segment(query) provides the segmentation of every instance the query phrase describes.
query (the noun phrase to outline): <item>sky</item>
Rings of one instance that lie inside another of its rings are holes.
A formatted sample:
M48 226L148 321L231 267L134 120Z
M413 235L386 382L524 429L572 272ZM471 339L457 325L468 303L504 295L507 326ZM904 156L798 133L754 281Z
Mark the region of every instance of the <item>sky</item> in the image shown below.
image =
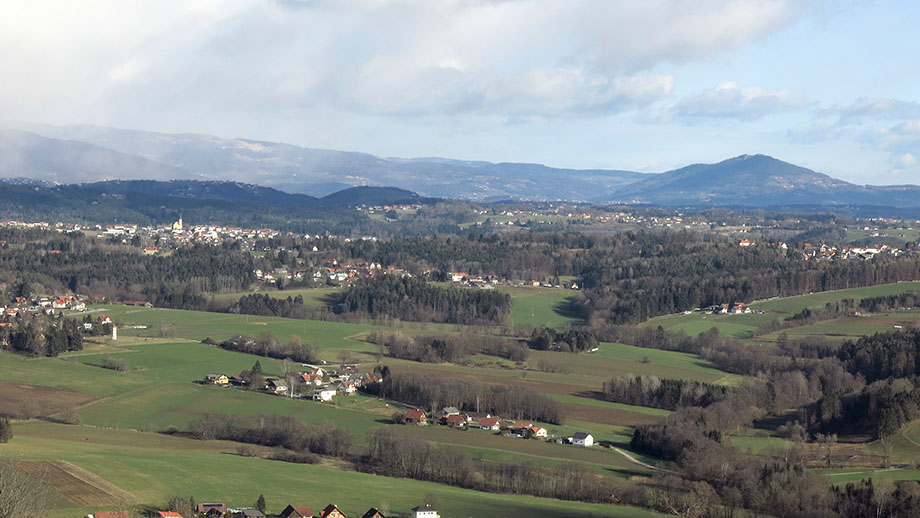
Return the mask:
M694 163L711 163L742 154L763 153L859 184L920 183L920 30L920 2L828 0L392 0L96 0L89 2L31 0L4 3L0 26L0 115L1 123L90 124L173 133L192 132L403 157L437 156L499 162L536 162L558 167L621 169L656 173Z

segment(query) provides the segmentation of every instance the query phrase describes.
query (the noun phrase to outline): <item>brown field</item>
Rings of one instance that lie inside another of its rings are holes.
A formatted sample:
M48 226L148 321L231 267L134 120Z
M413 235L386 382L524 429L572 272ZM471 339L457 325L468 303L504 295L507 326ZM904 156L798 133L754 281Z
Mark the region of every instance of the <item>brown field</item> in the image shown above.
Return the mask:
M136 497L116 487L102 479L70 463L61 461L35 460L22 460L15 462L14 467L41 482L44 486L63 498L66 502L65 507L106 506L113 506L137 503Z
M30 418L51 416L77 407L96 398L88 394L69 390L0 381L0 415L5 415L17 418Z

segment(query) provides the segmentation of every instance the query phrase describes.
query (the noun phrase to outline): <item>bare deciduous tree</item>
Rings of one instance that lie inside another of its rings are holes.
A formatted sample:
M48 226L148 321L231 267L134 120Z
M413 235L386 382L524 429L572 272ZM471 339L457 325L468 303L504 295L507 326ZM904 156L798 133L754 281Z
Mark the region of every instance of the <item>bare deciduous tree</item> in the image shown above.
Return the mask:
M14 468L10 462L0 462L0 518L37 518L44 515L46 501L41 483L25 473Z

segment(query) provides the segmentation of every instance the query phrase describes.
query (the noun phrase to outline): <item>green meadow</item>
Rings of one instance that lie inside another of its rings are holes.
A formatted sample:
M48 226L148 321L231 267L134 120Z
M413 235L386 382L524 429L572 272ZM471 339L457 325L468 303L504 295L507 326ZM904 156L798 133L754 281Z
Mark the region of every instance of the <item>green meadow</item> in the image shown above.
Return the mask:
M566 325L583 323L582 319L575 314L568 305L575 292L562 289L532 288L519 288L507 289L503 288L500 290L511 294L513 306L509 323L512 327L524 325L537 326L561 327Z
M163 502L173 494L193 495L198 499L224 500L235 505L251 505L261 493L276 512L289 503L320 508L332 501L349 513L361 513L371 505L404 512L430 494L437 498L443 516L493 515L500 508L503 516L656 516L648 511L616 506L598 506L534 498L480 493L436 484L355 473L328 459L321 465L300 465L239 456L236 443L197 440L155 433L170 428L185 430L191 420L209 414L232 414L248 421L265 414L287 414L308 423L332 422L353 434L360 447L371 429L392 424L389 417L404 406L364 396L337 397L334 403L321 403L196 383L212 371L234 375L260 361L267 375L281 375L281 361L228 351L201 343L207 337L220 341L241 333L256 337L268 331L283 342L294 336L317 348L321 357L331 363L350 355L367 370L377 361L378 347L359 338L380 326L150 308L107 305L93 307L92 316L110 315L123 326L143 326L147 329L120 329L118 341L99 337L84 350L56 357L32 359L0 351L0 380L73 390L92 397L66 416L79 425L62 425L45 422L17 422L14 440L0 449L0 457L64 460L107 480L145 503ZM561 403L568 417L563 425L544 424L552 435L566 437L577 431L589 431L599 440L627 450L634 425L660 422L669 411L607 402L596 399L603 383L612 376L631 374L735 385L744 377L724 373L697 355L602 342L595 352L576 354L534 350L525 363L481 355L461 364L426 364L389 358L379 360L394 371L452 377L499 385L515 384L535 390ZM440 444L451 445L486 460L516 460L542 465L580 464L593 474L616 478L651 475L651 471L609 448L584 449L533 440L513 439L478 430L459 431L437 426L400 428L404 433ZM746 339L763 324L808 307L820 307L830 301L920 290L920 282L854 289L767 301L753 305L765 315L673 315L655 318L645 324L694 335L717 326L724 334ZM572 291L525 287L504 289L512 296L514 326L550 325L560 327L580 321L566 309ZM920 313L909 312L829 321L786 331L790 336L810 334L845 337L856 336L919 320ZM891 441L892 460L903 464L920 457L920 421L907 427ZM850 470L824 470L834 484L869 477L879 480L916 479L920 473L909 470ZM742 450L755 454L785 446L777 437L740 436L729 439ZM335 288L265 292L272 296L303 295L307 304L317 307ZM415 323L404 326L407 332L484 332L482 328ZM121 373L102 367L105 358L123 359L129 368ZM71 507L61 515L85 515L89 510ZM656 460L632 454L641 461L669 468ZM879 454L880 444L867 445L865 451ZM226 294L225 301L243 294Z
M920 290L920 282L914 281L840 290L836 290L771 300L755 303L751 307L768 312L785 313L792 314L797 313L807 308L819 308L830 302L835 302L849 298L859 300L869 297L895 295L908 292Z
M751 339L753 334L759 327L771 322L784 319L807 308L821 308L830 302L837 302L848 298L858 301L868 297L895 295L920 290L920 282L902 282L890 284L816 293L805 295L773 299L749 304L756 313L735 315L731 314L713 315L697 312L656 317L644 322L641 326L660 326L666 330L674 332L683 332L690 336L695 336L716 327L722 334L744 340ZM800 328L786 329L788 335L818 335L852 337L888 330L894 326L878 325L870 321L854 322L838 322L830 321ZM755 340L771 341L775 340L775 336L769 335Z
M316 512L329 503L335 503L348 515L358 515L373 506L392 512L406 514L411 507L424 503L426 498L435 500L443 516L494 516L497 509L504 516L521 518L546 515L576 518L586 516L618 518L658 516L650 511L622 506L586 504L521 496L489 494L432 483L378 476L342 470L332 466L295 464L238 456L235 443L196 440L150 433L31 422L17 424L17 436L3 448L4 456L22 459L51 459L69 462L114 483L141 502L163 505L173 495L194 496L197 501L222 501L234 506L252 506L260 495L264 495L269 511L278 513L288 504L313 507ZM57 516L78 518L95 509L73 508L55 511Z

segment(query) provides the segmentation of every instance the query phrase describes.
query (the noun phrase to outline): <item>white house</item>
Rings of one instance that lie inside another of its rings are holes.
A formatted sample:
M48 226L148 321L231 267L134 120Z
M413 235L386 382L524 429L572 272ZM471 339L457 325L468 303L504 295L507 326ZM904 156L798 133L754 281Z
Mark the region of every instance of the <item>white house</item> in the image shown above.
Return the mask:
M411 509L412 513L412 518L440 518L439 514L435 508L427 504L415 507Z
M547 429L538 426L534 426L530 429L533 437L542 438L546 438L548 434Z
M573 445L585 447L589 447L594 445L594 438L591 434L584 432L576 432L572 437L571 441Z
M331 401L337 392L335 388L326 387L320 390L315 391L313 395L313 400L326 402Z

